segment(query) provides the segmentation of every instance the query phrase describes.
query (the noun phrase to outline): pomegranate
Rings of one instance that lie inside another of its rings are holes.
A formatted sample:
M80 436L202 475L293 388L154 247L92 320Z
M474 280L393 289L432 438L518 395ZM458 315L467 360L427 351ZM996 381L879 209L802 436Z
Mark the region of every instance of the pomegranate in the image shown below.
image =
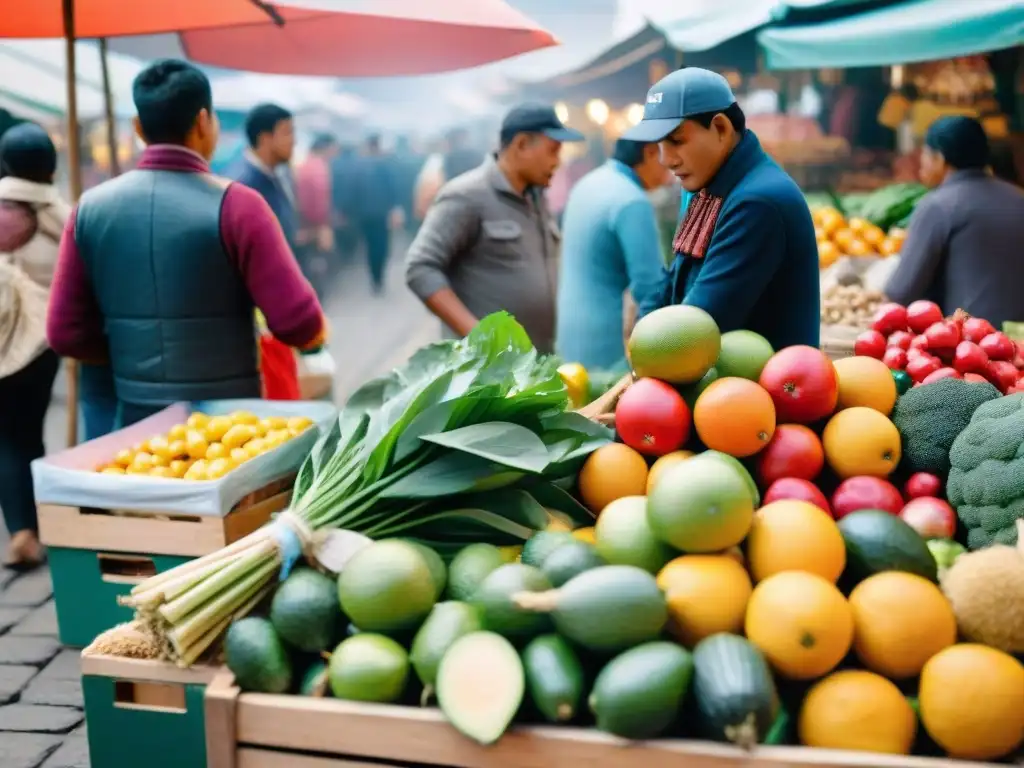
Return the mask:
M927 328L935 323L942 321L943 318L941 308L933 302L924 300L920 300L912 303L908 306L906 311L907 319L907 325L911 331L919 334L924 332Z
M908 353L899 347L889 347L885 352L882 359L885 364L892 370L904 370L908 363Z
M955 369L951 367L942 367L925 377L920 383L923 384L929 384L945 378L962 378L962 375Z
M990 382L998 388L1004 394L1017 383L1018 375L1018 371L1012 362L1006 361L991 361L987 367L986 375Z
M907 372L915 383L920 383L928 376L942 367L941 362L933 356L922 353L913 359L909 360L906 367Z
M904 486L904 493L907 499L912 499L920 497L938 497L942 490L942 482L940 478L933 474L925 472L916 472L909 477Z
M909 348L911 343L915 337L910 332L903 330L890 334L886 342L888 347L897 347L905 350Z
M976 343L980 343L982 339L991 334L997 331L987 320L981 318L971 317L964 321L962 328L962 334L964 339Z
M989 361L988 357L978 344L972 341L961 341L956 347L952 366L958 371L962 373L974 372L979 373L984 371Z
M928 348L933 351L944 350L954 350L960 340L959 333L955 325L949 321L941 321L931 325L925 330L924 335L928 342Z
M879 331L873 330L869 330L857 335L854 346L854 354L858 356L866 356L881 360L886 349L886 339Z
M769 394L774 402L779 423L813 423L831 414L835 409L838 399L838 380L832 361L820 350L811 346L798 345L785 348L777 352L768 360L761 373L759 383Z
M984 351L990 360L1012 360L1017 351L1013 342L1003 333L997 331L987 335L978 343L981 350Z
M899 304L893 303L887 303L881 305L877 310L872 321L871 328L886 336L896 331L904 331L907 327L907 308Z

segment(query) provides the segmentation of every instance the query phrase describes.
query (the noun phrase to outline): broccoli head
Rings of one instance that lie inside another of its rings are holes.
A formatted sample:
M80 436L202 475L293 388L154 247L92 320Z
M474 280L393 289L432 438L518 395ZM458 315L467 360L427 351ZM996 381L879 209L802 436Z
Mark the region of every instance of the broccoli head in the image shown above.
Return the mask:
M955 507L959 518L968 531L968 547L973 550L996 544L1014 545L1017 539L1016 521L1024 518L1024 394L1014 394L987 402L978 407L969 424L954 441L949 455L950 467L946 491L949 502Z

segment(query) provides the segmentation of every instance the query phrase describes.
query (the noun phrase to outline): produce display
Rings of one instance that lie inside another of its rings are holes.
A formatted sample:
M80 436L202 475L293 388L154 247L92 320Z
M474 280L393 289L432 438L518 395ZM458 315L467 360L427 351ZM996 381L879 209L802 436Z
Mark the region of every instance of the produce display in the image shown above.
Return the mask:
M249 411L237 411L221 416L210 416L199 411L191 413L186 422L174 425L166 434L156 435L131 448L119 451L110 462L96 468L99 473L113 475L137 475L194 481L214 480L222 477L238 465L280 446L313 426L311 419L301 416L286 417L278 416L260 418Z
M151 578L132 591L137 620L176 662L190 664L222 637L224 658L242 690L438 708L454 729L481 745L493 744L518 723L591 727L626 739L695 738L739 745L775 744L983 761L1020 758L1024 739L1024 599L1024 484L1011 482L1024 434L1024 393L1003 394L990 385L944 378L918 385L874 356L860 355L832 362L818 349L799 346L776 350L749 330L722 334L706 312L674 305L640 319L629 340L632 380L613 404L614 432L568 410L569 398L554 361L540 359L509 316L491 316L466 340L429 346L394 373L359 390L304 465L287 519L221 552ZM319 535L330 529L345 540L344 558L321 557ZM288 558L283 524L294 525L306 562Z
M879 308L887 300L881 292L869 290L858 284L837 284L828 287L822 291L821 302L821 323L828 325L837 325L860 328L868 328Z

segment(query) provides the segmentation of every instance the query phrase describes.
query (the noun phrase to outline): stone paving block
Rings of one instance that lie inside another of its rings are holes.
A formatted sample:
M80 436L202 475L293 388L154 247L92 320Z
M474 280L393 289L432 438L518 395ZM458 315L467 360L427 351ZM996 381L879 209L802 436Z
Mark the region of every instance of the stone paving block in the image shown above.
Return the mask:
M70 707L41 706L22 704L11 704L0 707L0 732L14 731L21 732L56 733L66 733L84 720L83 711ZM5 737L0 733L0 740Z
M54 601L50 600L39 607L32 610L13 626L9 632L13 635L38 636L48 636L56 638L58 634L57 616Z
M41 666L51 660L62 647L56 638L44 637L28 637L9 634L0 638L0 664L25 664Z
M21 695L20 701L24 703L84 708L80 681L44 679L38 679L31 682L24 690Z
M0 765L4 768L37 768L47 757L54 750L62 743L61 737L47 734L17 733L5 733L0 736Z
M0 590L3 590L5 586L16 578L19 574L19 572L5 568L0 568Z
M63 649L43 670L40 675L48 679L67 681L65 680L79 681L81 676L81 664L80 651L73 649Z
M40 768L90 768L90 761L88 743L85 736L70 735L64 742L43 764Z
M13 665L1 665L0 670L0 703L6 703L16 696L37 673L37 669L31 666ZM6 764L0 761L0 766L7 768Z
M28 615L30 609L21 607L8 607L0 606L0 635L19 622Z
M52 594L52 583L49 571L45 569L36 569L38 570L23 575L16 579L6 586L0 594L0 605L9 606L39 606L48 600Z

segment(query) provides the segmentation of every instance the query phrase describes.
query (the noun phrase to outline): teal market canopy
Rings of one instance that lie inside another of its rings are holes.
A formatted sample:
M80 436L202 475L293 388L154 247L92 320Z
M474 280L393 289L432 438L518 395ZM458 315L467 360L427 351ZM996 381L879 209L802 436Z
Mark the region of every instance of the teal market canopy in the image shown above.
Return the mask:
M891 65L943 59L982 53L1014 47L1024 43L1024 2L1020 0L910 0L895 5L825 23L785 27L770 27L760 31L756 38L766 54L766 63L769 69L847 68Z

